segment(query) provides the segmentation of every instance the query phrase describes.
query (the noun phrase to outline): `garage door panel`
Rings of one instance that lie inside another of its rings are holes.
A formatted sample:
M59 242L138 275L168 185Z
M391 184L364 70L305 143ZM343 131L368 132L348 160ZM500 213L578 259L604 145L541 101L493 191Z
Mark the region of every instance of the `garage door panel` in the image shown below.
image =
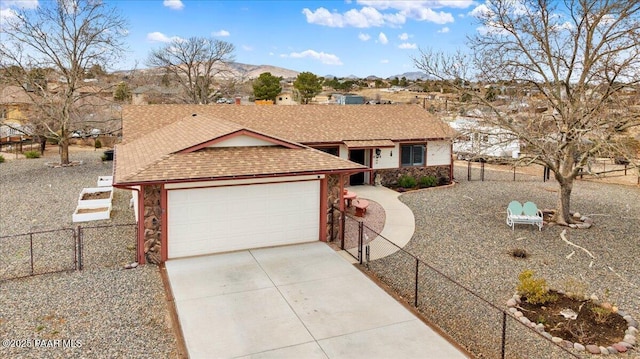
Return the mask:
M168 190L168 249L170 258L262 247L315 241L319 239L320 205L320 181L305 181L300 182L258 184L254 185L173 190Z

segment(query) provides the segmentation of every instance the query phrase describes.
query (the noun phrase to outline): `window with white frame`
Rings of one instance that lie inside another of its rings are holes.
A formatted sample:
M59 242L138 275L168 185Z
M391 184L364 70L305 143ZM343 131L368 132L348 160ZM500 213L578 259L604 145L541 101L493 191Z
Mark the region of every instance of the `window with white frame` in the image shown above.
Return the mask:
M403 167L414 166L423 166L425 163L425 144L413 144L409 145L401 145L401 164Z

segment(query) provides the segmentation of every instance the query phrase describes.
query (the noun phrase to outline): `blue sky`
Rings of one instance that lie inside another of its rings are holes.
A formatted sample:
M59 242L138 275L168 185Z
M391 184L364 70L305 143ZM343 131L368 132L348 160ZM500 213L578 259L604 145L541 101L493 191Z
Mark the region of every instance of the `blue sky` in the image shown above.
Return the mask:
M128 0L112 2L130 22L128 40L130 51L126 57L114 65L114 69L125 69L138 63L138 67L144 67L149 50L163 46L172 37L210 36L232 43L236 49L234 54L237 62L258 65L272 65L299 71L309 71L321 76L330 74L342 77L352 75L363 77L371 75L386 77L415 70L411 56L418 56L420 48L453 51L464 46L465 36L476 31L471 13L483 3L466 0L394 1L250 1ZM19 1L3 0L4 6L15 6Z

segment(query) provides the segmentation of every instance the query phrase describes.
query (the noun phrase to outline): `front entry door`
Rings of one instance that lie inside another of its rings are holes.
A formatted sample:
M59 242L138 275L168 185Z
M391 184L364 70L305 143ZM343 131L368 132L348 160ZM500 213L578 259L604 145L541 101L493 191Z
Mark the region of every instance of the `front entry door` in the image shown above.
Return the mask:
M349 159L354 162L365 165L365 149L355 149L349 151ZM365 180L365 172L360 172L350 176L350 185L363 185Z

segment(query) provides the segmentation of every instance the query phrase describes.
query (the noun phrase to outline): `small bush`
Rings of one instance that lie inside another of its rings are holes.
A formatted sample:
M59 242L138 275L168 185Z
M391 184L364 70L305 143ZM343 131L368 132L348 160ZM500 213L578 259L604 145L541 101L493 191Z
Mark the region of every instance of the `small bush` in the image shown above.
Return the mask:
M96 149L101 148L102 146L102 144L100 140L98 139L96 139L94 145Z
M101 156L101 160L103 161L107 161L107 156L108 155L104 154Z
M565 292L568 297L573 299L580 300L584 299L586 296L587 287L584 283L573 277L570 277L564 281L564 288Z
M422 188L433 187L437 185L437 181L435 177L433 176L424 176L420 178L418 182L419 187Z
M1 163L5 162L5 158L1 155L0 156L0 163Z
M593 314L594 319L598 324L602 324L606 323L609 318L609 316L614 312L609 308L602 307L600 306L595 306L597 307L592 307L591 310Z
M557 297L549 292L549 289L546 280L541 278L540 279L534 278L534 272L531 270L525 270L518 275L519 282L517 289L518 293L525 297L525 299L528 303L535 304L543 304L556 301Z
M26 158L31 159L40 158L40 152L38 151L25 151L24 154Z
M402 175L398 180L398 185L403 188L413 188L416 186L416 182L415 178L409 175Z
M438 184L439 186L448 185L450 183L448 178L443 176L442 176L438 178Z

